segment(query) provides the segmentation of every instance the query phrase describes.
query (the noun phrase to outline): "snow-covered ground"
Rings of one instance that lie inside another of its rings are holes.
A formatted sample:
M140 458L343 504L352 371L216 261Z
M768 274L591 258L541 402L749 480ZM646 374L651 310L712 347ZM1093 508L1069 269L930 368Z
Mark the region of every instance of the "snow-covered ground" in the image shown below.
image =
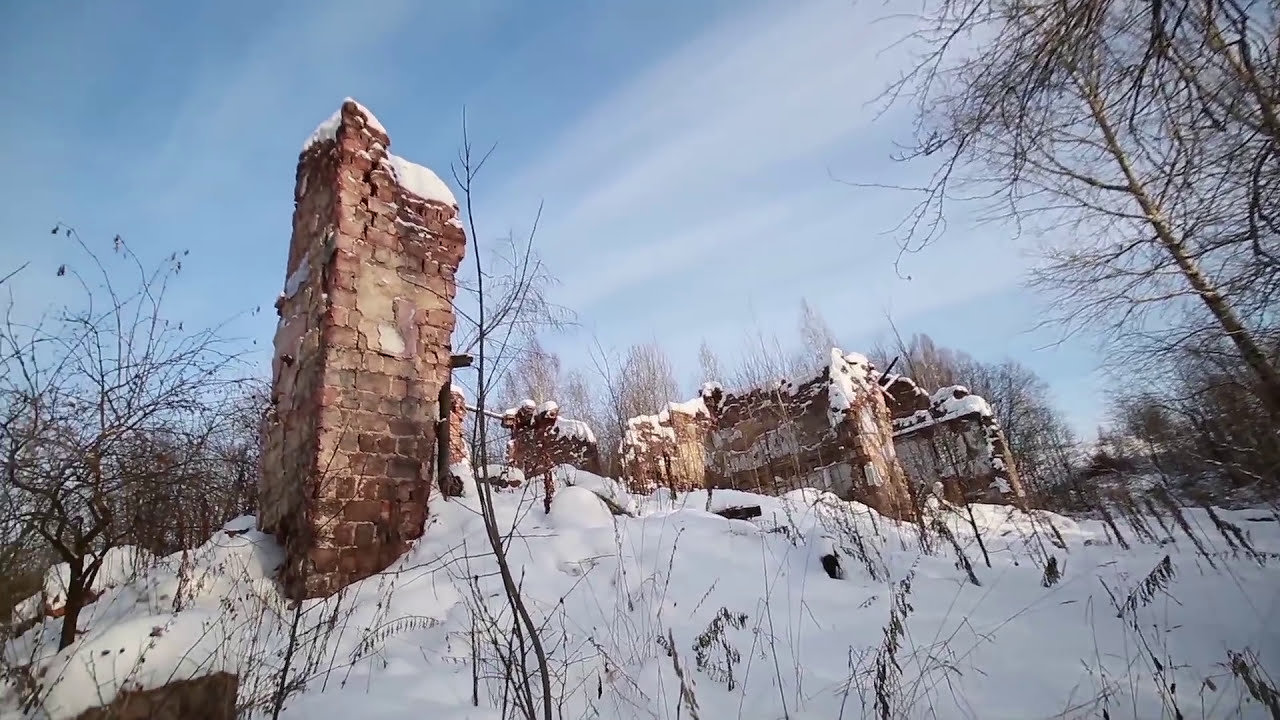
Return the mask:
M946 533L889 521L864 506L806 489L778 498L731 491L633 497L609 480L562 468L550 514L542 512L541 482L494 493L497 520L509 534L508 556L549 655L557 718L880 718L879 695L890 717L983 718L1103 717L1142 718L1191 717L1269 717L1230 671L1231 653L1256 654L1261 668L1280 669L1280 524L1268 511L1221 511L1218 518L1237 527L1249 547L1227 538L1202 509L1184 512L1185 526L1151 520L1151 538L1122 525L1126 550L1098 522L1022 512L1003 506L973 506L976 536L967 513L932 509ZM299 617L288 676L299 689L286 701L285 718L500 718L505 689L502 655L518 642L471 483L467 499L433 501L425 537L397 565L331 599L307 603ZM241 703L263 703L272 696L285 664L294 615L271 579L281 551L243 517L190 553L157 559L135 577L122 575L81 618L82 639L56 653L59 620L50 621L5 646L10 662L35 660L45 679L44 714L69 718L125 687L151 687L220 669L241 674ZM760 505L761 517L729 521L709 511L737 505ZM11 688L0 701L0 717L22 717ZM829 578L821 558L838 553L843 578ZM598 494L635 516L614 516ZM1062 577L1047 581L1049 557ZM535 698L540 684L530 663Z

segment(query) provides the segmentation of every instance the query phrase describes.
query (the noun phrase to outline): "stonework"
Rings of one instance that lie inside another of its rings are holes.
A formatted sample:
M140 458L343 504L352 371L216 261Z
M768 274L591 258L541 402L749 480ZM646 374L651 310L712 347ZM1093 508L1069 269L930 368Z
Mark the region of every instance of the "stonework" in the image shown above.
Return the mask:
M931 488L940 483L945 498L951 502L1016 503L1023 501L1025 494L1003 432L988 403L961 386L942 388L931 396L916 388L908 379L894 378L886 386L898 402L894 414L894 439L902 465L911 481L918 487Z
M288 557L282 579L292 597L323 597L389 566L422 533L435 463L435 439L440 390L450 379L450 338L455 321L451 303L456 291L454 275L463 257L465 242L453 196L432 172L390 154L388 134L368 111L349 99L315 134L301 153L297 171L293 225L284 290L276 304L280 318L274 342L272 406L265 419L259 524L280 539Z
M458 388L454 387L451 392L452 398L450 409L449 430L449 461L451 465L470 461L470 448L465 436L466 406L466 398Z
M620 449L626 481L631 492L648 494L660 486L678 492L704 488L706 484L708 457L706 445L713 426L711 415L703 396L687 403L670 403L659 414L629 418ZM719 391L717 386L709 385L704 390L703 395Z
M601 472L598 448L594 434L585 423L560 416L558 406L552 401L538 406L530 399L518 407L503 412L502 425L511 433L508 448L508 464L522 471L525 477L531 480L540 477L547 477L557 465L567 464L597 475Z
M868 505L896 519L911 517L913 510L909 489L895 453L885 395L876 383L874 370L864 357L835 350L828 364L816 376L799 383L784 381L775 386L729 394L713 383L705 386L698 401L669 406L663 413L630 420L621 450L627 482L638 492L664 485L675 490L723 487L777 494L799 487L816 487Z

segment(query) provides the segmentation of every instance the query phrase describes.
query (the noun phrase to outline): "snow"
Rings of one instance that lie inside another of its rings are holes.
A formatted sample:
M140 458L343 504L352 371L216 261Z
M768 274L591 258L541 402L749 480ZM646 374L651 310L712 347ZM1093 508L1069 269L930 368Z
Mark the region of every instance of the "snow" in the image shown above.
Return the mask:
M407 191L427 201L437 202L457 208L456 198L448 186L436 173L429 169L388 152L385 159L386 164L398 184ZM342 122L341 106L336 112L318 126L303 144L303 153L318 143L336 140L337 134ZM363 116L368 127L387 137L387 131L373 114L365 107L351 98L346 98L343 103L352 102Z
M336 112L318 126L308 138L302 147L303 153L314 145L321 142L335 140L342 121L341 106ZM386 130L374 115L368 109L348 96L343 103L349 102L354 103L365 119L367 126L387 136Z
M453 193L441 178L431 170L392 154L388 153L387 162L398 184L407 191L425 200L437 202L453 207L457 207L457 202Z
M145 549L132 546L117 546L108 550L103 557L101 565L90 588L96 594L106 589L123 585L136 577L156 561L155 557ZM46 604L51 608L61 608L66 600L66 589L71 574L68 563L59 563L48 570L45 575L42 594L38 594L18 604L12 612L13 623L21 623L39 615ZM93 561L94 555L85 558L86 569Z
M590 443L595 443L596 439L588 424L583 421L568 419L561 417L557 417L553 428L556 433L562 436L575 438Z
M839 427L849 410L854 407L858 397L867 392L869 387L868 376L870 365L865 356L857 353L845 353L838 348L832 348L830 355L829 367L828 408L827 412L829 422L832 428Z
M5 660L33 659L48 678L56 678L40 706L49 718L71 718L123 689L144 689L220 671L241 671L261 642L278 643L280 634L259 635L249 620L266 615L278 617L284 608L272 577L283 556L272 538L250 528L255 524L252 517L234 519L202 546L188 553L158 559L132 548L116 548L103 563L115 585L105 585L102 596L83 610L79 625L83 637L63 651L56 651L60 620L49 620L4 645ZM10 698L0 689L0 718L18 718L4 702Z
M969 506L991 564L986 565L968 514L931 501L928 520L946 525L980 585L970 583L951 544L933 537L924 551L919 527L881 517L868 507L808 488L773 497L731 490L628 496L617 481L561 467L550 512L542 512L541 482L493 492L495 514L512 569L552 661L554 692L564 694L562 717L631 720L675 717L682 674L704 718L800 719L874 717L875 658L882 649L891 612L904 615L901 647L888 666L894 718L1000 718L1099 717L1171 717L1163 687L1172 687L1186 717L1268 717L1226 668L1228 652L1250 650L1273 672L1280 659L1280 593L1273 554L1280 552L1280 525L1260 511L1216 511L1220 518L1241 528L1256 552L1231 549L1204 510L1184 510L1185 526L1151 522L1148 540L1120 522L1131 549L1121 549L1102 522L990 505ZM498 718L504 677L493 640L510 638L510 615L467 465L452 468L464 481L464 498L433 497L424 536L388 572L353 585L340 596L305 603L292 679L308 681L287 703L281 718ZM59 654L55 620L5 644L10 658L34 656L54 684L38 716L67 719L123 686L142 687L222 669L241 673L241 703L262 701L281 672L291 615L270 577L281 555L273 540L239 519L188 555L159 558L134 580L107 592L84 612L81 640ZM1174 573L1165 586L1118 617L1117 609L1167 556ZM758 504L762 515L749 521L724 519L715 510ZM0 718L24 718L11 692L0 693ZM634 517L612 515L596 495L625 500ZM828 578L820 558L837 554L844 578ZM473 651L480 665L479 707L472 707ZM1042 580L1049 555L1063 576L1048 588Z
M560 489L554 494L549 517L558 530L608 528L611 535L613 526L612 514L602 499L595 493L585 488L572 486L568 486Z
M317 127L304 143L302 150L304 153L314 145L322 142L335 140L342 119L341 108L340 108Z
M350 102L356 105L357 109L362 113L366 121L367 126L377 131L383 135L388 135L385 128L379 121L375 115L364 106L352 98L348 97L343 102Z
M284 298L290 298L294 296L302 286L308 280L310 271L310 253L308 252L303 256L295 270L288 276L283 293Z
M910 416L893 420L895 435L914 431L927 426L945 422L969 415L977 415L994 420L994 413L989 403L981 397L973 394L964 386L956 385L941 388L933 393L930 399L930 409L917 411Z

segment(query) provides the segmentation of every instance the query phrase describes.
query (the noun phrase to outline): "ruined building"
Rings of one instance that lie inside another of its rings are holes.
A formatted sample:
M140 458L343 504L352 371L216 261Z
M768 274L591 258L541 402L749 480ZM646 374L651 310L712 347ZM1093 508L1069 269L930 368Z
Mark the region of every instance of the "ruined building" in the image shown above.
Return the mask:
M627 480L636 491L647 491L659 485L682 491L710 486L778 493L801 487L816 487L872 506L883 514L903 519L912 515L913 504L906 478L896 456L886 397L876 382L878 375L864 356L833 349L827 365L814 377L799 383L784 380L773 387L753 389L739 394L727 392L716 384L705 385L698 401L672 405L660 414L631 419L621 448Z
M597 474L601 472L599 453L596 438L586 423L561 417L557 403L547 402L537 406L531 399L518 407L509 409L503 413L501 422L511 435L508 445L508 464L519 469L529 478L545 476L558 465L566 464Z
M962 386L944 387L930 395L905 376L892 376L884 379L883 384L892 399L893 435L899 458L908 476L919 485L930 489L939 482L947 499L953 502L1018 502L1026 496L1003 432L989 404Z
M388 567L422 533L436 460L436 427L441 389L450 382L450 338L454 325L455 274L464 256L465 240L453 195L434 172L391 154L388 134L371 113L350 99L306 141L297 168L293 222L284 289L276 304L280 319L274 340L272 406L264 422L264 452L260 493L260 525L280 538L288 558L282 577L293 597L321 597Z

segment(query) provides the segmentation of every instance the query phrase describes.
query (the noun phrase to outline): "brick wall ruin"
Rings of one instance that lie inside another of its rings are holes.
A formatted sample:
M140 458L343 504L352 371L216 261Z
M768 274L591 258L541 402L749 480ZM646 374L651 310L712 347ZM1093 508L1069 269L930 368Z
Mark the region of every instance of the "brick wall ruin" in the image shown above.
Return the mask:
M939 482L945 498L954 503L968 502L1007 503L1020 501L1025 495L1005 437L988 403L962 386L944 387L930 396L907 378L895 377L886 380L886 389L894 401L894 440L900 461L910 480L918 486L931 489Z
M815 487L870 505L884 514L900 518L910 517L913 507L903 471L896 458L886 399L875 381L874 370L863 356L834 349L829 362L816 376L800 383L784 381L771 388L756 388L743 393L727 393L714 383L704 387L700 401L669 406L663 413L631 420L621 449L627 481L638 491L664 486L682 490L712 486L777 493L800 487Z
M529 480L546 475L558 465L567 464L595 474L601 474L600 459L596 439L590 428L583 422L561 417L556 403L548 402L538 405L527 399L521 406L506 410L502 417L502 425L509 430L508 465L519 468Z
M453 387L451 391L452 395L449 424L449 461L451 465L470 461L470 449L465 434L465 425L467 414L465 395L457 387Z
M713 429L713 421L704 398L720 391L718 386L710 384L703 388L702 396L686 403L670 403L658 414L635 417L628 420L620 450L626 479L631 492L648 494L659 486L682 492L706 487L707 467L709 460L706 444Z
M319 127L301 152L296 176L295 207L284 290L276 304L280 318L274 342L272 407L264 421L264 450L260 496L260 525L280 538L288 557L282 577L293 597L321 597L388 567L422 533L434 464L438 393L450 377L450 337L455 321L451 303L456 291L454 275L463 258L465 240L452 194L433 172L388 153L389 137L373 115L349 99L332 118Z

